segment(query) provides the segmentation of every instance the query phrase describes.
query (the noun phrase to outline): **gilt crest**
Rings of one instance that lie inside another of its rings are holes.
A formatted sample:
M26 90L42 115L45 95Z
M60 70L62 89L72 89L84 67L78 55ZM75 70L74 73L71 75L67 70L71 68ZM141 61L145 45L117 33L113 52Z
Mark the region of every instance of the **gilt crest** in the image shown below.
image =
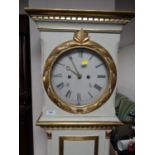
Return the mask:
M80 30L76 32L75 32L74 36L74 40L80 43L83 43L88 41L89 39L89 37L87 31L85 31L82 29Z

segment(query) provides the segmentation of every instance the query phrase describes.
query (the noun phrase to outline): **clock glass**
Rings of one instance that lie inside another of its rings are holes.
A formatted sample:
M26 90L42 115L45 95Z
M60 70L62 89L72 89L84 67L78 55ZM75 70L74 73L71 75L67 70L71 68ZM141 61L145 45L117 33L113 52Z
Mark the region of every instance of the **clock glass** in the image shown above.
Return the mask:
M50 77L50 82L54 92L62 101L68 104L74 105L77 106L82 106L87 105L93 103L99 99L102 96L108 85L109 74L108 71L106 64L99 54L91 49L83 47L77 47L65 51L57 58L52 66Z

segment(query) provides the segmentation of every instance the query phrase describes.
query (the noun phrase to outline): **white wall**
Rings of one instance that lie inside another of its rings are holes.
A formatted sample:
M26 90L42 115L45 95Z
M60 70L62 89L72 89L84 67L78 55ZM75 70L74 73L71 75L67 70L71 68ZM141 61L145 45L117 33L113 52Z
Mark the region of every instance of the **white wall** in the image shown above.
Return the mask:
M128 44L130 45L120 48L118 55L118 83L117 88L118 92L119 92L125 95L131 99L133 101L135 101L135 44Z
M135 0L115 0L115 9L119 11L124 11L122 10L130 11L134 11L135 9Z
M89 9L100 10L98 9L105 10L114 10L115 6L114 0L29 0L29 6L33 7L37 7L52 8L59 8L76 9Z
M133 19L129 24L125 26L121 35L120 44L120 48L118 54L118 80L117 91L125 95L130 99L133 101L135 101L135 19Z
M135 18L133 18L131 22L125 26L122 33L121 34L120 44L120 48L127 46L130 44L136 43L135 42Z

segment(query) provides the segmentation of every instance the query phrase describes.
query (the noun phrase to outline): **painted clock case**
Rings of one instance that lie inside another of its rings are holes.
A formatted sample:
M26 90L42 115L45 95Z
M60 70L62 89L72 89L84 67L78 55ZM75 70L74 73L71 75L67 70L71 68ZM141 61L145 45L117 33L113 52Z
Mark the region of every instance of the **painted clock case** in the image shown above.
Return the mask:
M44 106L40 116L38 119L36 124L41 127L44 128L47 134L48 142L48 155L80 155L109 155L109 148L110 132L112 127L123 124L118 120L115 114L115 108L114 104L117 85L109 98L106 103L101 106L97 109L93 111L88 113L82 114L71 113L63 110L51 101L48 96L45 90L43 95ZM43 72L46 60L55 47L68 40L72 40L75 32L81 29L86 30L89 34L90 39L96 42L102 46L108 51L112 57L117 69L117 54L120 38L120 34L125 24L129 23L134 14L127 12L110 12L85 10L74 10L52 9L31 9L27 8L26 11L35 22L40 32L41 41L42 57L42 66L41 71Z

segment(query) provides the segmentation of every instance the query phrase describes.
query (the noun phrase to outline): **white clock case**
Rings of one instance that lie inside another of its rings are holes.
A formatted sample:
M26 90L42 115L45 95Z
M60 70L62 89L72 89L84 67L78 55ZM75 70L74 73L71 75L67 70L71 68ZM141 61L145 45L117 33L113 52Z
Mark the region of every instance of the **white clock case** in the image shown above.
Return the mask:
M106 119L115 120L115 109L114 105L115 101L115 95L116 91L113 92L113 93L106 103L101 106L101 107L94 111L86 114L73 114L65 111L56 106L53 102L53 101L50 100L45 91L44 92L44 101L43 114L41 120L48 120L52 119L52 120L56 117L64 117L61 119L65 119L65 120L69 118L69 120L74 118L78 120L79 118L77 117L80 117L80 119L88 119L88 118L90 115L92 120L92 116L95 117L97 116L100 120L101 118L98 117L106 117ZM43 71L45 62L48 56L52 51L55 47L64 42L68 40L72 40L74 35L74 32L41 32L41 38L42 58L42 73ZM97 33L89 33L89 35L90 39L98 43L108 50L114 61L117 67L117 51L119 43L120 35L121 34L117 34ZM64 25L62 25L62 27L66 26L66 24ZM50 111L52 112L50 116ZM65 117L66 115L66 119Z
M115 89L110 97L107 102L97 109L92 112L85 114L73 114L65 111L56 106L49 98L46 93L44 87L42 87L44 100L43 101L44 106L41 114L37 122L37 124L45 129L47 135L48 141L48 155L73 155L73 151L75 155L109 155L109 147L110 137L109 133L113 127L121 124L115 114L115 99L117 83ZM124 25L128 23L134 15L131 13L114 12L94 11L70 10L54 9L50 10L44 9L26 9L27 13L30 15L37 25L37 26L40 31L42 59L42 65L41 72L43 72L45 61L54 48L64 42L73 39L74 32L83 28L83 29L88 31L90 39L91 40L96 42L103 46L111 55L115 63L117 69L117 54L120 38L120 33ZM61 138L66 137L70 140L63 141L65 142L61 144ZM93 138L98 138L98 142L91 140L87 140ZM94 150L96 143L97 149L96 153Z
M41 45L41 57L42 67L41 72L43 72L45 62L47 58L54 48L59 45L66 41L73 40L74 32L81 29L87 30L89 34L90 40L97 42L101 45L109 52L112 57L117 69L117 54L120 38L120 33L122 30L124 25L131 21L131 17L130 13L126 13L128 17L125 19L123 12L113 14L114 12L93 11L87 10L88 11L76 10L68 10L54 9L50 10L38 9L25 9L30 15L37 25L37 27L40 31ZM100 107L92 112L85 114L73 114L65 111L56 106L49 98L46 93L46 92L42 86L43 92L43 107L42 114L39 121L48 121L63 120L68 121L66 120L73 121L80 120L110 121L119 121L115 114L115 98L117 83L115 89L109 99Z

